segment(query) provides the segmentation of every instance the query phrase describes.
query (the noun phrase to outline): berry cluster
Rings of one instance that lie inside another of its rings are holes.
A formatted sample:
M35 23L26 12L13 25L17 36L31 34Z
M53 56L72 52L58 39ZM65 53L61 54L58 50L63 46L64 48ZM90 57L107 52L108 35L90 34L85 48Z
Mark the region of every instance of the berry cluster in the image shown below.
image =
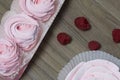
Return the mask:
M75 26L80 30L85 31L90 30L91 26L87 19L84 17L77 17L74 21ZM70 43L72 39L71 36L64 32L62 32L57 35L57 39L62 45L66 45ZM88 42L88 48L91 50L97 50L101 48L101 44L97 41L93 40L93 41ZM113 41L116 43L120 43L120 29L114 29L112 32Z

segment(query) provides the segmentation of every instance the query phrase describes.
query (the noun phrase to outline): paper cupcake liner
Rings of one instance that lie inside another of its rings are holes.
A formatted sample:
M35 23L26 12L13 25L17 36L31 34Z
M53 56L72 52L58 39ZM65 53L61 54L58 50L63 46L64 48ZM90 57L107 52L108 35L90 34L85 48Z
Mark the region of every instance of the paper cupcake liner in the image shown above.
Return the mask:
M66 65L65 66L60 72L58 75L58 78L56 79L61 80L65 80L65 79L71 70L81 62L86 62L92 60L98 59L102 59L107 60L114 63L115 64L120 68L120 59L117 58L113 56L108 53L101 51L89 51L87 52L83 52L79 54L74 57L73 56L73 60L72 58L69 63Z

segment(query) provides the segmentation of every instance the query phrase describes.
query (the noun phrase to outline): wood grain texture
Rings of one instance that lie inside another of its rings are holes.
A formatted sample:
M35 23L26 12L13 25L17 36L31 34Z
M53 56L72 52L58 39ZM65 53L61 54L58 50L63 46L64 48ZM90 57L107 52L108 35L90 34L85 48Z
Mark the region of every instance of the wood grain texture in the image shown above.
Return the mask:
M29 66L22 77L21 80L57 80L57 77L58 73L63 66L74 56L79 53L84 51L88 51L89 50L87 45L89 41L94 40L96 40L100 42L102 46L103 47L99 50L105 51L119 58L120 58L120 44L117 44L113 42L111 34L113 29L116 28L120 28L120 10L119 6L120 4L120 0L115 0L117 1L111 0L66 0L66 1L62 9L57 17L54 22L43 41L36 53L34 57L30 63ZM77 29L74 24L74 19L79 16L85 16L89 21L92 27L91 30L87 31L84 32ZM72 41L69 45L65 46L60 45L57 40L56 37L59 32L66 32L70 35L72 36ZM0 20L7 9L8 11L12 0L0 0Z

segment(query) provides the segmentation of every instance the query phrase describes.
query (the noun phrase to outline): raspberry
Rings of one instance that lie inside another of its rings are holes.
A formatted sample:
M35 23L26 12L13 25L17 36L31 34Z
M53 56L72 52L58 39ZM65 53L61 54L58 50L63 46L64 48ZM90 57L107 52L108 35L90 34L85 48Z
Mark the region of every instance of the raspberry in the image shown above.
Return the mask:
M114 29L112 32L113 41L116 43L120 43L120 29Z
M89 49L92 50L96 50L100 49L101 46L99 42L95 41L90 41L88 44Z
M66 45L70 43L71 41L71 37L66 33L62 32L57 35L57 39L62 45Z
M77 17L74 22L77 28L84 31L89 30L91 27L88 21L85 17Z

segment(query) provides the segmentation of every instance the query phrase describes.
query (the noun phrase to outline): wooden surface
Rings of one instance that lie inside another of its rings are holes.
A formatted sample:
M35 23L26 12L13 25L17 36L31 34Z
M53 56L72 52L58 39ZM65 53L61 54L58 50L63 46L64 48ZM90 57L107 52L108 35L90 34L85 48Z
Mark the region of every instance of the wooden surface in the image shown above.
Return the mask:
M21 80L57 80L57 77L58 73L63 66L74 56L79 53L84 51L88 51L89 50L87 46L88 42L92 40L96 40L100 42L102 46L103 47L99 50L105 51L119 58L120 58L120 44L117 44L113 42L112 38L111 33L114 28L120 28L120 10L119 6L120 4L120 0L66 0L66 1L63 7L53 24L50 29L39 48L36 53L29 66L22 77ZM89 21L92 27L91 30L87 31L84 32L77 29L74 25L74 19L79 16L86 16ZM65 32L72 36L72 41L69 45L65 46L60 45L56 39L56 37L59 32ZM10 6L12 0L0 0L0 19L6 10L8 10Z

